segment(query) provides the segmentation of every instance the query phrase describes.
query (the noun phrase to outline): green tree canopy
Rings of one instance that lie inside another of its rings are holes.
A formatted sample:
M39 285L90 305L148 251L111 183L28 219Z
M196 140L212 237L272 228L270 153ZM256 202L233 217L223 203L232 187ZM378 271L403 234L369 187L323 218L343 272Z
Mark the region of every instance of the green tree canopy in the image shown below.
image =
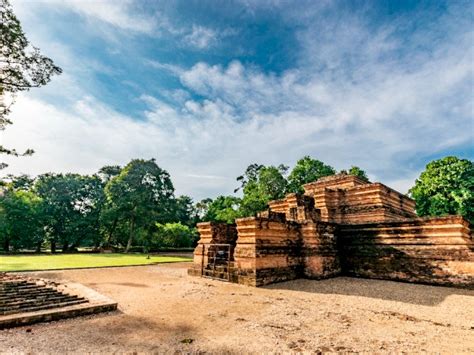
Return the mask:
M219 222L234 223L235 219L239 217L239 210L241 202L240 198L232 196L219 196L215 199L210 201L207 207L207 210L202 219L204 221L214 221Z
M40 222L41 200L36 194L28 191L10 189L0 197L0 221L2 224L0 231L4 251L8 252L12 246L15 251L24 248L34 248L39 249L43 240L43 235Z
M452 214L458 214L463 216L468 219L471 223L474 223L474 163L466 159L460 159L453 156L449 156L444 158L430 162L427 166L425 170L416 181L414 186L408 192L416 202L416 211L421 216L438 216Z
M351 166L351 167L348 171L346 170L341 170L340 174L341 173L344 174L348 174L356 176L367 182L369 181L368 177L365 171L360 168L361 167L355 166Z
M78 247L80 243L86 239L97 239L99 231L99 213L104 200L102 184L98 176L84 176L77 174L45 174L38 177L35 184L35 189L40 197L42 197L42 209L44 216L44 223L51 245L51 251L55 252L58 241L62 246L62 251L67 251Z
M163 224L157 223L154 231L152 235L151 242L148 246L146 240L144 245L154 249L164 248L188 248L194 246L198 239L198 236L196 230L180 223L167 223Z
M307 183L313 182L322 177L327 176L334 175L336 172L334 168L326 164L321 161L314 159L309 156L305 156L298 161L288 177L288 192L300 193L304 193L303 185Z
M266 209L269 201L283 198L287 190L287 181L284 176L289 168L281 164L279 167L271 166L260 166L257 172L252 169L250 169L251 174L248 174L250 165L242 181L246 182L243 185L243 196L239 212L242 217L255 215L258 212L262 211Z
M134 159L118 175L110 180L105 187L106 201L106 206L109 215L115 215L117 220L127 223L129 235L126 248L127 253L132 245L134 236L138 229L146 229L147 233L151 234L155 222L164 223L171 221L173 211L172 211L174 196L174 188L168 173L157 165L154 159L148 160Z

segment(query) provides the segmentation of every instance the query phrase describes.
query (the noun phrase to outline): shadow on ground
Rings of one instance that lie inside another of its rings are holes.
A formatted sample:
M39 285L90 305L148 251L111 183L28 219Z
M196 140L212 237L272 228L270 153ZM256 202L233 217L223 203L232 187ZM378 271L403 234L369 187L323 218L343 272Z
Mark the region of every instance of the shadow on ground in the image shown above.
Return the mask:
M439 304L452 295L457 295L474 296L474 291L463 289L448 287L406 283L400 282L380 280L345 277L337 277L332 279L322 280L315 280L301 279L265 286L266 289L279 289L313 293L318 294L331 294L364 297L390 301L394 301L419 305L434 306Z

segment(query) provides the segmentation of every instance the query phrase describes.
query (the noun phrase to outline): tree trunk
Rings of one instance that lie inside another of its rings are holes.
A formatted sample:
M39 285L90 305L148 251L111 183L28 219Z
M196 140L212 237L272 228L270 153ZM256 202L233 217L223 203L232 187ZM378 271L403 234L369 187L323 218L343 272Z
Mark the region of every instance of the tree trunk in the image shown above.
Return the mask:
M9 238L5 238L4 240L4 244L3 246L5 253L9 253L10 249L10 242Z
M134 230L134 226L135 220L134 222L134 218L132 215L130 223L130 232L129 237L125 251L125 253L128 253L130 248L131 248L133 239Z
M52 240L51 243L51 253L54 253L52 254L56 253L56 241Z
M62 252L64 253L69 251L69 245L68 243L64 243L62 247Z
M36 246L36 251L34 252L38 253L42 253L41 252L42 241L39 241Z

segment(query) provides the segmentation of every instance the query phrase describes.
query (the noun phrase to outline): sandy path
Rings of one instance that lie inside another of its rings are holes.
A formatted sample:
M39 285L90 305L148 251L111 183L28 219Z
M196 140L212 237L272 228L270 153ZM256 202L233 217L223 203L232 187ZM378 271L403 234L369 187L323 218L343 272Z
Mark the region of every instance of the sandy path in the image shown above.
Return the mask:
M309 352L408 352L474 353L474 291L381 281L346 278L338 278L321 281L299 280L258 289L206 279L186 276L186 263L107 269L79 270L43 272L36 275L53 279L65 279L82 283L118 301L120 312L0 331L0 349L5 353L26 352L64 353L68 352L195 352L227 353Z

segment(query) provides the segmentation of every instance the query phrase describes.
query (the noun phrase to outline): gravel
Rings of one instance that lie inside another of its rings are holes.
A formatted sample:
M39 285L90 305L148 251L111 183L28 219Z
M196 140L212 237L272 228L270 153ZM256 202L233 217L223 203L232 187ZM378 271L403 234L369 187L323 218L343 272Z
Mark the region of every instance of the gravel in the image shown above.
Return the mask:
M264 288L254 288L212 280L186 276L187 263L132 267L42 272L28 274L37 277L80 282L119 302L119 311L111 313L0 331L0 353L49 353L124 352L165 353L186 352L229 353L268 353L369 352L373 353L402 352L474 353L474 291L452 288L340 277L323 281L299 280L272 285Z

